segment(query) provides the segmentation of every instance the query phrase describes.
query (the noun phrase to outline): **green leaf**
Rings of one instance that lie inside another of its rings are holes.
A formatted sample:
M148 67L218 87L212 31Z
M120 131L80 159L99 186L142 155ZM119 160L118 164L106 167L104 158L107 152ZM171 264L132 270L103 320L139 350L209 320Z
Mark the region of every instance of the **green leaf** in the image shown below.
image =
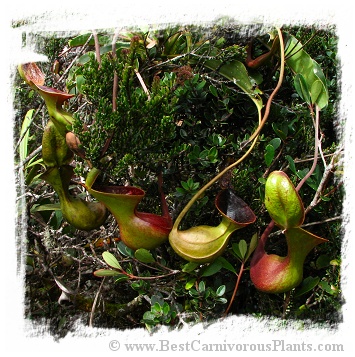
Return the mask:
M185 289L188 290L190 290L194 285L196 281L196 278L191 278L193 279L188 280L185 285Z
M271 124L274 131L282 140L286 140L288 133L288 126L283 127L285 126L280 127L277 123L274 122Z
M151 325L155 324L155 314L154 314L150 311L146 311L143 315L143 322L147 324L153 324Z
M249 246L247 256L245 257L245 261L247 261L256 248L258 243L258 236L256 232L252 237Z
M311 104L311 100L310 89L309 89L306 81L302 74L298 73L297 73L294 79L294 85L297 92L300 97L309 105Z
M186 264L182 267L182 271L186 273L189 273L195 270L200 264L195 262L190 262Z
M273 146L269 144L268 144L265 149L264 159L267 166L270 166L274 158L275 154L275 150Z
M241 256L244 261L244 259L245 258L248 248L248 246L245 240L241 239L238 245Z
M266 178L262 177L260 177L258 178L258 182L259 182L264 185L265 185L266 181Z
M22 139L19 146L19 152L20 160L23 161L26 159L28 152L29 129L29 127L32 121L33 114L35 110L31 108L26 114L22 124L21 129L20 136Z
M292 157L288 155L286 155L285 159L286 157L286 159L289 163L289 167L291 171L295 174L297 173L294 161Z
M181 180L181 184L182 188L186 191L189 191L190 190L190 186L188 182L182 181Z
M117 275L115 279L115 283L123 282L128 280L130 278L126 275L122 274L118 275Z
M319 256L316 261L316 267L317 269L321 269L329 266L331 261L330 257L328 255L324 254L323 254Z
M78 64L83 65L87 63L91 60L91 58L90 54L95 54L92 52L88 52L84 54L78 58Z
M68 45L71 47L83 46L89 39L89 37L93 34L89 33L87 33L75 37L71 39L68 41ZM106 44L110 42L110 37L108 36L102 35L98 35L99 44L101 45ZM88 45L92 46L95 45L93 35L88 43Z
M205 292L205 283L204 281L200 281L199 285L198 286L198 291L201 293Z
M102 256L105 262L110 266L116 269L121 270L123 270L122 269L118 261L115 256L111 253L107 251L106 251L102 253Z
M161 295L160 294L159 292L157 295L152 295L151 298L151 304L152 306L157 303L162 306L164 303L164 301Z
M48 211L52 211L61 210L59 202L54 204L36 204L31 207L31 213L35 212Z
M219 296L219 297L224 295L226 288L226 286L225 285L221 285L216 291L216 295Z
M237 243L233 243L232 245L232 249L235 255L241 260L243 260L242 254L241 253L239 249L239 245Z
M130 257L133 258L134 256L134 252L131 248L127 247L123 241L119 241L116 245L117 248L120 253L124 256Z
M164 302L163 307L163 313L164 315L168 315L168 314L170 311L170 307L168 303L166 302Z
M216 261L225 269L230 271L235 274L236 274L236 271L232 264L225 258L221 256L217 257L215 261Z
M215 88L212 84L211 86L210 84L209 89L212 94L213 95L218 98L218 93L216 87Z
M43 158L42 158L35 160L34 160L35 158L36 157L32 158L26 166L27 169L32 167L38 165L38 167L41 167L45 169L46 167L44 163L43 162Z
M44 161L41 159L41 163L37 163L33 165L30 165L26 166L26 169L30 168L30 169L26 176L25 180L25 184L28 185L29 185L34 181L38 179L39 179L42 174L42 170L40 169L45 168L45 167L42 162Z
M82 75L77 75L76 78L76 85L79 93L82 93L82 90L81 89L83 84L85 84L85 77Z
M239 61L235 60L228 63L223 64L223 62L215 59L205 61L205 66L208 68L216 71L231 81L244 91L253 101L256 105L259 110L261 110L263 106L262 100L259 95L255 94L253 84L243 63Z
M203 89L206 83L206 81L204 80L202 81L196 86L196 90L198 91Z
M222 266L219 261L216 260L206 266L200 271L202 272L201 276L204 277L210 276L215 274L221 270L222 268Z
M162 304L161 306L159 302L154 302L156 303L152 304L151 308L151 312L157 315L157 314L161 314L159 313L162 312Z
M318 277L314 277L308 276L310 277L305 278L302 283L301 286L296 289L294 297L297 297L306 293L310 291L316 286L318 285L320 278Z
M331 295L335 295L338 294L339 290L336 288L331 286L328 282L324 281L320 281L319 284L320 287L326 292Z
M310 90L311 94L312 104L313 104L317 103L320 108L322 108L326 106L328 102L328 98L327 96L325 87L321 80L320 81L319 79L314 81L312 85Z
M308 97L307 92L310 93L311 98L311 102L317 104L320 109L321 109L327 106L329 97L325 77L318 63L312 59L309 55L303 48L301 43L293 36L289 36L285 51L287 59L286 60L287 65L291 68L297 78L295 82L295 87L300 96L308 103L310 102L306 100ZM320 81L320 84L315 82ZM312 89L313 85L316 86Z
M96 276L99 277L116 276L117 276L121 275L126 276L115 270L104 269L100 269L94 272L95 277Z
M135 251L134 255L136 259L143 263L147 263L147 264L155 262L155 260L153 256L149 250L142 248L140 248Z
M278 149L281 144L281 139L279 138L275 138L271 140L270 140L269 144L272 145L276 152L277 148Z

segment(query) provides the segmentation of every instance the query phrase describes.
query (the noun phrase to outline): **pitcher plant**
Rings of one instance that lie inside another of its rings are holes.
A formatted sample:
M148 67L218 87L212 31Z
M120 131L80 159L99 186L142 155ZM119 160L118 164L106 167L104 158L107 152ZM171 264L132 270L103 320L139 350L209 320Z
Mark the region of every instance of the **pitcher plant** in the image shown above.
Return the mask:
M159 186L162 208L162 215L138 211L137 207L145 195L145 191L137 187L131 186L121 186L107 185L101 186L94 183L101 171L93 167L89 173L86 179L85 187L91 195L104 204L114 217L118 224L120 233L120 239L130 248L135 250L141 248L148 249L153 249L159 246L167 240L172 227L172 222L164 194L161 188L162 182L161 176L159 176Z
M20 75L24 81L44 99L48 112L48 114L62 136L69 132L74 121L74 119L71 114L64 110L63 105L64 103L74 96L74 95L44 85L45 81L45 77L39 67L34 63L29 63L25 64L22 64L17 67Z
M78 197L73 197L69 191L69 186L73 173L73 167L64 164L63 166L50 168L40 176L41 178L51 185L58 195L61 209L64 218L73 226L78 229L87 231L95 229L101 226L105 221L107 217L107 212L105 206L100 202L88 202Z
M289 291L297 286L302 282L303 276L303 265L307 255L318 245L328 241L325 239L317 236L299 227L303 224L305 212L302 201L298 193L287 175L281 171L274 171L269 176L266 182L265 189L265 205L272 219L271 227L275 224L282 229L285 235L287 244L287 255L284 257L274 254L267 254L265 247L269 232L263 234L260 239L251 261L250 274L251 279L256 288L264 292L273 293L281 293Z
M183 231L173 230L169 237L170 243L175 252L187 261L201 263L207 263L212 261L223 253L233 232L246 226L254 222L256 218L254 213L245 202L241 199L230 189L225 189L220 191L215 200L215 205L222 217L220 224L216 226L210 226L204 225L192 227Z
M85 201L80 198L73 197L69 191L69 185L74 173L73 168L69 166L73 159L75 154L84 156L76 137L70 130L74 119L71 115L63 109L63 104L74 95L60 91L56 89L44 86L44 75L35 63L26 63L18 66L19 74L32 89L33 89L44 99L50 118L46 125L42 137L42 157L46 170L40 177L53 187L58 195L61 210L65 219L76 228L82 230L90 230L99 228L105 221L107 214L106 208L102 203Z

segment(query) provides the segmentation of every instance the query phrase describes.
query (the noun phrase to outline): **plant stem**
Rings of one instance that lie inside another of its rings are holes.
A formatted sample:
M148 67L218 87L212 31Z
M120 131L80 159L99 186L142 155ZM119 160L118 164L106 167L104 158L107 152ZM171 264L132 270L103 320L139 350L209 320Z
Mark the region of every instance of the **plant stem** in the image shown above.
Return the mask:
M307 208L305 212L308 213L311 209L317 205L318 201L319 198L322 192L330 174L333 170L335 165L335 161L338 157L338 154L341 152L342 148L341 148L336 152L334 153L330 163L325 168L322 178L318 187L315 195L312 201Z
M92 31L94 40L95 48L96 59L99 65L99 70L101 67L101 59L100 50L100 46L98 38L98 36L95 30Z
M284 74L284 64L285 60L284 55L284 44L282 34L280 29L278 29L277 28L280 41L280 58L281 56L280 72L279 79L277 85L274 90L271 94L267 102L265 109L264 115L262 120L258 127L252 135L248 140L242 143L241 148L243 148L251 142L254 138L258 136L260 132L268 118L272 101L274 97L280 88L283 80Z
M114 70L114 78L112 96L112 111L115 112L117 111L117 102L118 82L118 77L117 72L118 71ZM119 31L117 30L116 29L112 42L112 57L114 61L114 65L117 58L116 53L116 42L119 35Z
M153 280L158 279L177 274L181 271L179 270L172 270L168 273L162 275L152 276L143 276L143 277L130 274L123 270L119 270L119 272L125 275L130 279L137 280Z
M286 294L285 299L283 307L282 319L285 319L286 315L286 311L288 306L290 302L291 295L291 291L290 291L286 292Z
M267 102L266 107L263 118L261 120L261 114L258 106L259 123L258 127L252 136L245 144L243 147L247 145L249 142L253 141L250 147L240 159L228 166L217 175L198 191L191 199L180 213L174 223L173 230L177 230L181 221L188 211L205 190L206 190L222 177L225 173L236 166L244 160L250 153L253 149L258 139L258 136L269 115L271 103L274 97L281 86L283 80L284 70L284 45L280 29L278 29L280 40L281 62L280 74L279 78L278 83L274 90L270 96Z
M242 275L244 270L244 266L245 262L243 260L240 268L239 273L240 274L238 274L236 283L231 299L227 308L225 311L223 316L225 317L228 313L231 307L236 295L239 285L241 278Z
M316 167L318 159L319 138L318 136L319 134L319 113L320 111L318 106L316 105L315 125L315 134L314 143L315 147L313 163L311 168L309 171L303 178L299 183L296 188L296 191L299 191L308 178L312 175Z

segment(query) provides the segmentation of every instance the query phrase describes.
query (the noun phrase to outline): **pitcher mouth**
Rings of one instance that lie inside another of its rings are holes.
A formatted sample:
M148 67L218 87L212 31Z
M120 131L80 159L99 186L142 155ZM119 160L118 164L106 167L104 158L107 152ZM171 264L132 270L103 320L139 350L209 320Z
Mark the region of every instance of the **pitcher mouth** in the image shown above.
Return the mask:
M99 192L110 194L130 195L135 196L142 196L146 193L141 189L133 186L124 186L106 185L108 186L93 185L92 189Z
M220 213L228 218L238 224L244 224L246 225L255 222L256 218L255 214L251 209L241 198L237 196L233 190L229 189L225 189L219 192L215 200L215 204Z

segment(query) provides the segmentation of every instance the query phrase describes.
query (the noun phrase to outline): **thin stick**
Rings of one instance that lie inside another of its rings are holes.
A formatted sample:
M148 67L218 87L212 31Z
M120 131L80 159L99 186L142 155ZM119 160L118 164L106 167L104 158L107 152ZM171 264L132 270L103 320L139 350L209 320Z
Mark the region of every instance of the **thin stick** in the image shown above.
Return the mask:
M112 112L116 112L117 110L117 104L118 82L118 75L116 70L114 70L113 78L112 97ZM112 57L114 61L114 63L117 58L116 53L116 42L119 36L119 30L117 29L116 28L111 45L112 47ZM113 138L115 132L114 129L106 141L104 146L101 151L100 156L101 159L105 154Z
M329 164L330 165L327 165L325 169L320 183L318 187L315 195L312 201L309 205L306 210L306 213L310 211L313 207L315 207L319 198L330 173L331 173L333 169L335 164L335 160L337 157L338 152L339 152L343 149L341 148L336 154L335 152Z
M329 222L335 221L337 220L341 220L342 218L342 216L337 216L330 218L322 220L322 221L313 222L301 225L300 228L303 228L315 225L323 224ZM284 232L284 230L279 230L269 234L269 237L277 236L277 235L285 233Z
M42 145L41 145L30 154L22 161L15 167L16 170L21 168L22 167L34 157L41 152L42 148Z
M245 262L243 260L240 268L239 273L237 277L237 281L231 298L228 306L224 313L224 318L227 315L231 307L236 295L238 289L242 274L244 270L244 266Z
M134 69L134 71L142 87L148 98L148 102L150 99L150 94L148 88L146 86L142 77L137 69Z
M299 191L308 178L312 175L316 167L318 159L319 139L318 135L319 129L319 113L320 111L318 105L316 105L315 127L315 137L314 139L315 143L315 147L313 163L311 168L309 171L303 178L299 183L296 188L296 191Z
M114 78L112 96L112 104L113 112L116 112L117 110L117 102L118 82L118 75L115 69L114 71ZM116 52L116 42L118 38L119 34L119 30L117 28L116 30L113 37L112 44L112 56L115 61L117 59Z
M93 327L93 321L94 313L96 308L98 297L100 293L105 280L105 278L104 277L95 296L95 298L93 302L90 314L89 326L92 327Z
M100 46L98 38L98 36L95 30L92 31L94 40L95 48L96 59L99 65L99 70L101 67L101 61Z
M78 58L79 58L86 48L87 45L90 41L92 37L92 35L90 35L88 39L85 43L81 49L77 54L70 64L66 69L64 73L62 75L57 82L58 83L62 81L71 68L75 63Z

